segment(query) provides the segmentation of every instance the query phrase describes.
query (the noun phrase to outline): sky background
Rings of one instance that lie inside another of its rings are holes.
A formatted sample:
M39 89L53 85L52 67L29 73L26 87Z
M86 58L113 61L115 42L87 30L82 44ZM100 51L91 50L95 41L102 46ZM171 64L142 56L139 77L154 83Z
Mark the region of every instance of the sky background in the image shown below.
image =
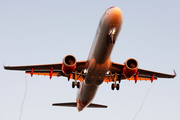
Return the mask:
M24 97L25 87L25 76L27 81L27 93L23 108L22 116L21 120L61 120L59 119L88 120L96 119L107 120L113 119L124 120L132 120L138 111L149 89L153 84L143 81L138 81L136 85L133 81L129 81L125 80L121 82L121 87L119 91L111 91L111 83L102 83L93 102L108 105L108 109L85 109L79 113L76 108L54 107L50 106L55 102L74 102L76 99L77 89L71 89L72 80L68 83L67 78L59 77L53 77L50 81L49 77L25 75L23 72L15 71L5 71L3 68L3 61L5 65L27 65L40 64L61 63L63 58L69 54L74 55L78 61L87 60L93 39L101 17L108 8L112 6L116 6L121 8L124 15L124 21L123 26L111 56L111 60L118 63L123 63L129 58L135 58L139 63L140 68L173 74L174 68L178 76L174 79L158 79L155 83L148 95L141 110L135 120L180 120L180 113L180 46L180 0L152 0L148 1L140 0L87 0L89 1L81 0L76 1L70 0L0 0L0 90L0 120L15 120L19 119L22 101Z

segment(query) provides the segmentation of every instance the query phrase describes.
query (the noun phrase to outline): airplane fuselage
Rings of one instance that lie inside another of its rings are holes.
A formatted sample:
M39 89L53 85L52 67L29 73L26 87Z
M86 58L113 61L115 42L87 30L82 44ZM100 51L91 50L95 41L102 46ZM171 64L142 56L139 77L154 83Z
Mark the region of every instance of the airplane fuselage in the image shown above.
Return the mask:
M110 7L104 14L101 18L91 49L88 58L88 66L86 76L84 82L81 83L81 86L78 93L76 101L77 101L77 107L80 112L82 110L90 104L95 96L99 86L103 82L107 72L108 71L110 66L111 58L110 56L117 38L122 26L123 20L123 15L121 10L117 7Z

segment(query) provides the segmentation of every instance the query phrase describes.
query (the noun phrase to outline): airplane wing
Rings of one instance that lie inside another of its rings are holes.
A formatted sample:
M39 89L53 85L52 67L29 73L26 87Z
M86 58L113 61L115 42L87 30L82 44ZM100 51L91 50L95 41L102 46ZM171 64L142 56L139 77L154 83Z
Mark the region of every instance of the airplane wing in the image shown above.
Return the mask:
M137 80L143 80L148 81L149 79L152 83L153 80L157 80L159 78L173 78L177 75L176 74L174 70L174 74L169 74L157 72L143 69L138 68L138 72L139 72ZM116 73L114 72L118 73L118 76L122 75L121 76L122 81L124 79L126 79L122 72L124 64L114 63L116 62L111 62L111 64L110 69L111 73ZM105 82L112 82L113 80L113 76L109 75L107 75L106 79L105 77ZM127 80L135 80L136 75L134 75L130 78L127 78ZM153 79L152 81L152 77L153 75Z
M74 79L74 73L75 73L74 71L71 75L70 73L70 76L67 76L62 72L61 67L62 63L58 63L54 64L49 64L35 65L19 66L4 66L4 69L9 70L14 70L25 71L26 74L31 74L31 76L34 75L39 75L50 76L51 70L52 66L53 68L52 76L56 76L58 77L60 76L69 77L69 79ZM81 61L77 62L77 63L75 71L79 71L78 72L82 71L87 68L88 64L88 61ZM78 79L78 80L82 81L84 76L85 75L81 74Z
M67 76L62 72L61 67L62 64L61 63L58 63L54 64L48 64L36 65L18 66L4 66L4 69L9 70L14 70L25 71L26 74L37 75L50 76L51 69L53 66L53 71L52 76L56 76L59 77L61 76L68 77L68 79L75 79L75 72L73 72L68 76ZM174 75L151 71L150 70L140 69L139 67L138 71L139 73L137 81L138 80L143 80L147 81L148 80L152 80L152 74L153 76L154 74L154 78L153 80L157 80L157 78L173 78L177 75L176 74L174 70ZM85 77L85 74L83 73L80 74L80 72L87 68L88 64L88 62L86 61L80 61L76 63L78 64L77 65L75 71L78 71L77 75L79 75L78 79L76 80L83 81ZM122 75L121 76L121 80L126 79L122 72L124 64L114 63L116 62L111 62L111 65L109 70L114 74L115 72L118 73L118 76ZM109 82L113 82L113 76L109 75L107 75L104 80L104 81L108 83ZM127 80L135 80L135 76L137 75L135 75L130 78L127 78Z

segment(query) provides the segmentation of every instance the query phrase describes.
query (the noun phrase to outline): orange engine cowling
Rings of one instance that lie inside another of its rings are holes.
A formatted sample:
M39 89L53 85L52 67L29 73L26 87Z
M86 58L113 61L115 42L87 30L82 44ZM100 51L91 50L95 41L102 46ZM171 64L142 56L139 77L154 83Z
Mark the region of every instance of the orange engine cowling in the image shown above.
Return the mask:
M123 69L123 73L126 78L129 78L137 72L138 68L138 63L135 59L131 58L127 60L124 65Z
M71 55L67 55L63 60L61 70L62 68L63 73L66 75L68 75L74 71L76 67L76 58L75 57Z

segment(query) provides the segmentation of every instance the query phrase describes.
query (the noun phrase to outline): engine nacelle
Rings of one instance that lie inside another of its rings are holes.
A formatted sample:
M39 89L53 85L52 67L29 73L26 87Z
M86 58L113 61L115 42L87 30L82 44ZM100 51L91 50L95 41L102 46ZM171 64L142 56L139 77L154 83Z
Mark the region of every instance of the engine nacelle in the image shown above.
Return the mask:
M123 73L126 78L129 78L137 72L138 68L138 63L135 59L131 58L127 60L124 65L123 69Z
M71 55L67 55L63 60L61 70L62 68L63 73L66 75L68 75L74 71L76 67L76 58L75 57Z

